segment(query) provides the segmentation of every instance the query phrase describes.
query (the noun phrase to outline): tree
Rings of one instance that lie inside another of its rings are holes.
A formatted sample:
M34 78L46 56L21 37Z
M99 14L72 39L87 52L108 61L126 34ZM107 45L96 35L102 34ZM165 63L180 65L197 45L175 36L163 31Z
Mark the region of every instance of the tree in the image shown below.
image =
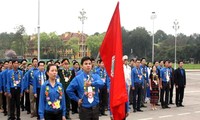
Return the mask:
M98 55L99 49L99 48L104 38L104 34L105 36L104 32L103 34L96 34L88 37L86 41L86 44L91 51L91 56L96 57L97 53Z
M67 41L67 47L72 50L72 55L73 53L74 59L77 57L75 57L78 52L79 52L79 48L78 44L79 42L79 38L75 37L73 37Z

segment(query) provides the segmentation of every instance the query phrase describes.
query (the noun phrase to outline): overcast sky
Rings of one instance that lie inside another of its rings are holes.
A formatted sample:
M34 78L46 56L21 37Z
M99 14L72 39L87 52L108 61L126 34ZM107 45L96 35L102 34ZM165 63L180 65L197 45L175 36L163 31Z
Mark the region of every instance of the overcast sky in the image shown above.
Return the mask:
M152 11L156 12L157 17L155 20L155 24L154 31L160 29L169 34L174 34L173 23L176 18L179 21L180 29L177 31L188 35L195 33L200 33L200 13L199 0L40 0L40 20L41 32L47 32L47 33L56 31L58 35L67 32L74 32L81 31L82 25L78 17L82 8L84 8L86 12L86 16L89 18L85 21L84 28L84 33L91 35L97 32L101 33L106 31L111 18L117 3L117 1L120 1L120 7L121 25L125 27L125 29L129 30L133 30L137 27L145 27L148 31L152 31L153 27L153 23L150 18ZM0 0L0 32L15 32L13 28L19 25L24 25L27 34L37 33L38 11L38 0Z

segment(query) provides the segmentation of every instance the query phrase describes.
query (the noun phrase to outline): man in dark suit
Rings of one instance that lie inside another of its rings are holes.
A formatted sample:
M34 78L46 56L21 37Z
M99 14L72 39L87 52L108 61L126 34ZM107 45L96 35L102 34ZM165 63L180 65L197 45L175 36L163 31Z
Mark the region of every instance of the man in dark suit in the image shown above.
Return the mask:
M184 94L184 90L186 86L186 77L185 70L183 68L183 61L179 61L178 63L179 65L179 69L178 67L175 71L174 77L175 75L175 79L176 93L176 106L179 107L184 107L184 105L182 105Z

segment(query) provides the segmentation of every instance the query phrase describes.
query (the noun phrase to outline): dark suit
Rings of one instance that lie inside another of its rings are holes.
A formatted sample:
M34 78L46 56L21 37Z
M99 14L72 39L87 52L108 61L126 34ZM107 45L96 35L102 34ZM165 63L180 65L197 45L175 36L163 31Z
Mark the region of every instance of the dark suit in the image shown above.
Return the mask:
M172 104L173 103L173 99L172 101L173 97L174 83L174 68L170 68L170 79L171 87L169 92L170 96L169 94L170 99L169 97L169 103Z
M175 81L175 86L179 86L177 87L179 88L176 87L176 104L177 106L182 105L184 94L184 90L186 83L186 76L185 71L186 70L182 69L179 68L175 70L175 75L174 73Z

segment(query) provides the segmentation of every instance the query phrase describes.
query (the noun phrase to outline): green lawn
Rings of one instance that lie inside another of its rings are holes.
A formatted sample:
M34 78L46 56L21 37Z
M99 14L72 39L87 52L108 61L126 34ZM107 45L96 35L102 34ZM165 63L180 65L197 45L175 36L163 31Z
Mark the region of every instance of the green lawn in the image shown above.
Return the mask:
M184 64L184 69L200 69L200 64ZM178 68L178 65L177 66Z

